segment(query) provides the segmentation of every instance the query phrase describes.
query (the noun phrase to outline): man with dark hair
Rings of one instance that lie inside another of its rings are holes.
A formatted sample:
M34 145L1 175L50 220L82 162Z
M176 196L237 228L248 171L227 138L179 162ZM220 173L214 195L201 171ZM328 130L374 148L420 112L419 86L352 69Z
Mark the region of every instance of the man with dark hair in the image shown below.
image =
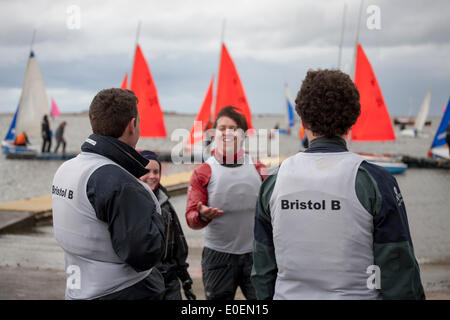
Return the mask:
M399 187L394 177L382 167L365 162L363 158L348 151L344 139L345 135L356 121L360 113L359 93L348 75L336 70L308 71L296 100L296 110L302 120L310 144L308 149L284 160L275 174L268 177L260 188L255 217L254 265L252 271L252 280L259 299L425 299L418 263L415 258L405 207Z
M256 299L255 292L250 280L250 274L252 263L252 247L253 237L254 213L258 190L264 177L262 173L263 164L254 162L249 155L245 154L242 145L248 126L244 116L231 106L222 109L218 114L214 124L215 132L214 143L216 144L213 155L204 163L195 169L189 183L187 199L186 220L190 228L195 229L205 228L205 243L202 256L202 275L206 299L211 300L233 300L238 285L247 299L252 300Z
M94 97L89 110L89 116L93 132L81 147L81 152L77 157L62 164L55 174L52 189L52 203L55 238L65 252L66 273L68 274L66 293L66 299L160 299L164 293L164 279L154 266L160 262L164 249L164 226L158 201L148 185L138 179L149 171L145 167L149 162L134 150L140 135L137 99L132 91L119 89L107 89L101 91Z

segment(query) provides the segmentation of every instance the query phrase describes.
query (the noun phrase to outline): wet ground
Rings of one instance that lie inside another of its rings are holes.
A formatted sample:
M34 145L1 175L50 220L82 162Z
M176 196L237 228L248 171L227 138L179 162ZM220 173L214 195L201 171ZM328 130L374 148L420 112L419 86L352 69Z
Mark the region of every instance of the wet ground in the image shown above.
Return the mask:
M0 299L64 299L65 284L66 278L64 272L64 259L63 252L54 239L52 226L42 226L28 229L21 232L0 235ZM438 262L420 264L422 281L428 299L450 299L450 260L445 260ZM205 299L203 286L201 278L201 241L196 240L192 241L192 237L188 236L191 231L187 230L188 241L190 246L189 257L188 255L189 270L194 282L194 291L198 299ZM235 299L245 299L239 289Z

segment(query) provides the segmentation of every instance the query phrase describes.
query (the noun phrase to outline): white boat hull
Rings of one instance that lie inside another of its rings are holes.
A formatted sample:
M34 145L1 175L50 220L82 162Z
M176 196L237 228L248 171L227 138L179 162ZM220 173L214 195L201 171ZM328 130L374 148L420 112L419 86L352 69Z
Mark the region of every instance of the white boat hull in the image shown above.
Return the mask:
M449 147L447 146L443 146L439 147L431 149L431 151L432 157L439 158L450 159L449 151Z

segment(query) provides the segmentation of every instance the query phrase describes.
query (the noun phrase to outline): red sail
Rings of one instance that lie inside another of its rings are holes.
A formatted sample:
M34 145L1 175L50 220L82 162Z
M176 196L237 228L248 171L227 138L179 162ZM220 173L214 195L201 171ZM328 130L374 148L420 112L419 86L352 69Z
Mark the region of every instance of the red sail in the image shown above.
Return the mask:
M196 118L193 126L191 130L190 135L186 143L187 147L198 143L203 140L203 133L207 130L212 127L211 110L213 95L213 88L214 78L212 78L200 110Z
M131 90L134 92L138 99L138 107L140 118L140 137L148 137L163 138L167 136L164 121L164 116L160 106L157 91L148 65L139 45L137 45L134 61L131 83Z
M360 94L361 114L351 130L351 141L387 141L396 139L390 117L374 72L360 44L358 44L357 51L355 74L354 80Z
M224 44L223 43L221 54L216 102L214 117L215 118L221 109L229 105L236 107L245 117L247 121L249 130L253 128L251 120L251 113L241 81L238 72Z
M120 88L123 89L128 89L128 80L127 73L126 73Z

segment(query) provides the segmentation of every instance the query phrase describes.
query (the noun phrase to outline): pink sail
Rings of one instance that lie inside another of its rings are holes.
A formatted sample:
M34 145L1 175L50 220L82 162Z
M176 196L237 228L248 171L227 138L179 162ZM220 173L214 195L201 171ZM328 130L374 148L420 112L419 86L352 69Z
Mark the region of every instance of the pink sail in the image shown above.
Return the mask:
M53 98L51 100L51 117L56 117L61 115L60 111L59 111L58 107L55 102Z

